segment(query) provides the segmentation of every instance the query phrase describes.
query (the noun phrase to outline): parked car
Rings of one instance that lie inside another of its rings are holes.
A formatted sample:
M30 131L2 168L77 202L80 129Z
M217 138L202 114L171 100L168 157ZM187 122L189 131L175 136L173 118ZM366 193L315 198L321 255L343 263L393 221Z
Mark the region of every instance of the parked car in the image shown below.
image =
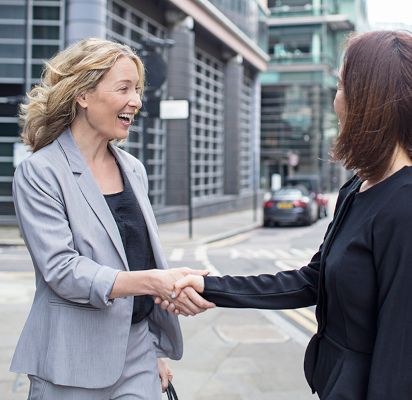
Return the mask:
M311 195L316 201L318 209L318 218L326 217L328 213L328 199L324 194L319 176L315 175L295 175L297 176L286 177L284 181L285 186L291 186L302 185L307 188Z
M293 187L284 187L274 192L269 200L264 203L264 226L275 226L279 224L291 224L293 223L306 225L310 225L317 220L317 215L318 209L316 201L310 194L308 190L303 186L295 186Z

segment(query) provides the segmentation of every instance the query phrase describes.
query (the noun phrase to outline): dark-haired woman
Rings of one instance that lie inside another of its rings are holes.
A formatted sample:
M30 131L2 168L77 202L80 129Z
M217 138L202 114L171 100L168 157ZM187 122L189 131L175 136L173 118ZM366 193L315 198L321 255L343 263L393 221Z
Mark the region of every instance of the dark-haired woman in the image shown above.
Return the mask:
M343 65L340 71L335 109L340 121L339 127L340 133L333 151L333 160L342 161L347 168L356 170L356 174L340 191L334 216L319 250L308 265L298 270L281 272L276 275L265 275L245 277L201 277L189 276L176 283L175 292L188 285L192 286L207 299L222 307L278 309L317 305L318 331L309 343L305 358L305 373L309 384L322 400L391 400L412 399L412 247L410 242L412 235L412 34L404 31L379 31L350 37L347 43Z

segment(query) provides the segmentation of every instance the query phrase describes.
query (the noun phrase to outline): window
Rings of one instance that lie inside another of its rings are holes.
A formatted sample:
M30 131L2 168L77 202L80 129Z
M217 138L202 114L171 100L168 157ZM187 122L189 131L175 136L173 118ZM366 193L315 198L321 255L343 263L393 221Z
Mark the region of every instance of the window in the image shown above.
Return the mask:
M25 38L25 26L23 25L0 25L0 38L4 38L8 39L15 38Z
M36 20L54 20L58 21L60 18L60 7L54 7L34 6L33 9L33 19Z
M32 50L32 57L35 58L45 59L49 59L59 51L59 46L55 45L33 45Z
M47 39L58 40L59 38L59 27L57 26L39 26L35 25L34 27L33 25L33 39Z
M25 19L25 7L23 6L11 5L0 5L0 18L3 19Z

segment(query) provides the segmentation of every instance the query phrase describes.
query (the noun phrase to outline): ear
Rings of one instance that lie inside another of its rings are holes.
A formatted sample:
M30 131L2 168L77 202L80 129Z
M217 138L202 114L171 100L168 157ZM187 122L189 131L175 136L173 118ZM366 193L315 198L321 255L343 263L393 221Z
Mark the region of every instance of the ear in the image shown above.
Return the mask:
M83 92L79 94L76 99L77 104L79 104L82 108L86 109L87 107L86 92Z

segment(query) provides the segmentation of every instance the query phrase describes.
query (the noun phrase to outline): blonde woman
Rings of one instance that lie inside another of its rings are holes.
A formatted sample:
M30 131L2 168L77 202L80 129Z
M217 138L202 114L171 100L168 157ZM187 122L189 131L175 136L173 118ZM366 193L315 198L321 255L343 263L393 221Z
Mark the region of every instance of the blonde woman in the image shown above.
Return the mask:
M144 78L144 67L140 59L128 46L91 37L73 45L57 55L46 65L42 83L29 94L29 104L22 106L21 118L25 121L23 140L32 148L33 154L18 166L14 177L13 190L16 212L22 234L33 261L36 277L36 291L32 308L16 349L11 367L11 371L28 374L31 382L29 400L159 399L172 375L163 357L178 359L182 356L182 338L176 315L169 314L153 303L153 295L169 298L176 280L194 272L188 269L167 270L167 264L161 249L155 218L147 195L148 183L146 172L139 161L111 143L127 139L134 114L141 106ZM201 310L188 301L186 307L182 302L183 313L193 314Z

